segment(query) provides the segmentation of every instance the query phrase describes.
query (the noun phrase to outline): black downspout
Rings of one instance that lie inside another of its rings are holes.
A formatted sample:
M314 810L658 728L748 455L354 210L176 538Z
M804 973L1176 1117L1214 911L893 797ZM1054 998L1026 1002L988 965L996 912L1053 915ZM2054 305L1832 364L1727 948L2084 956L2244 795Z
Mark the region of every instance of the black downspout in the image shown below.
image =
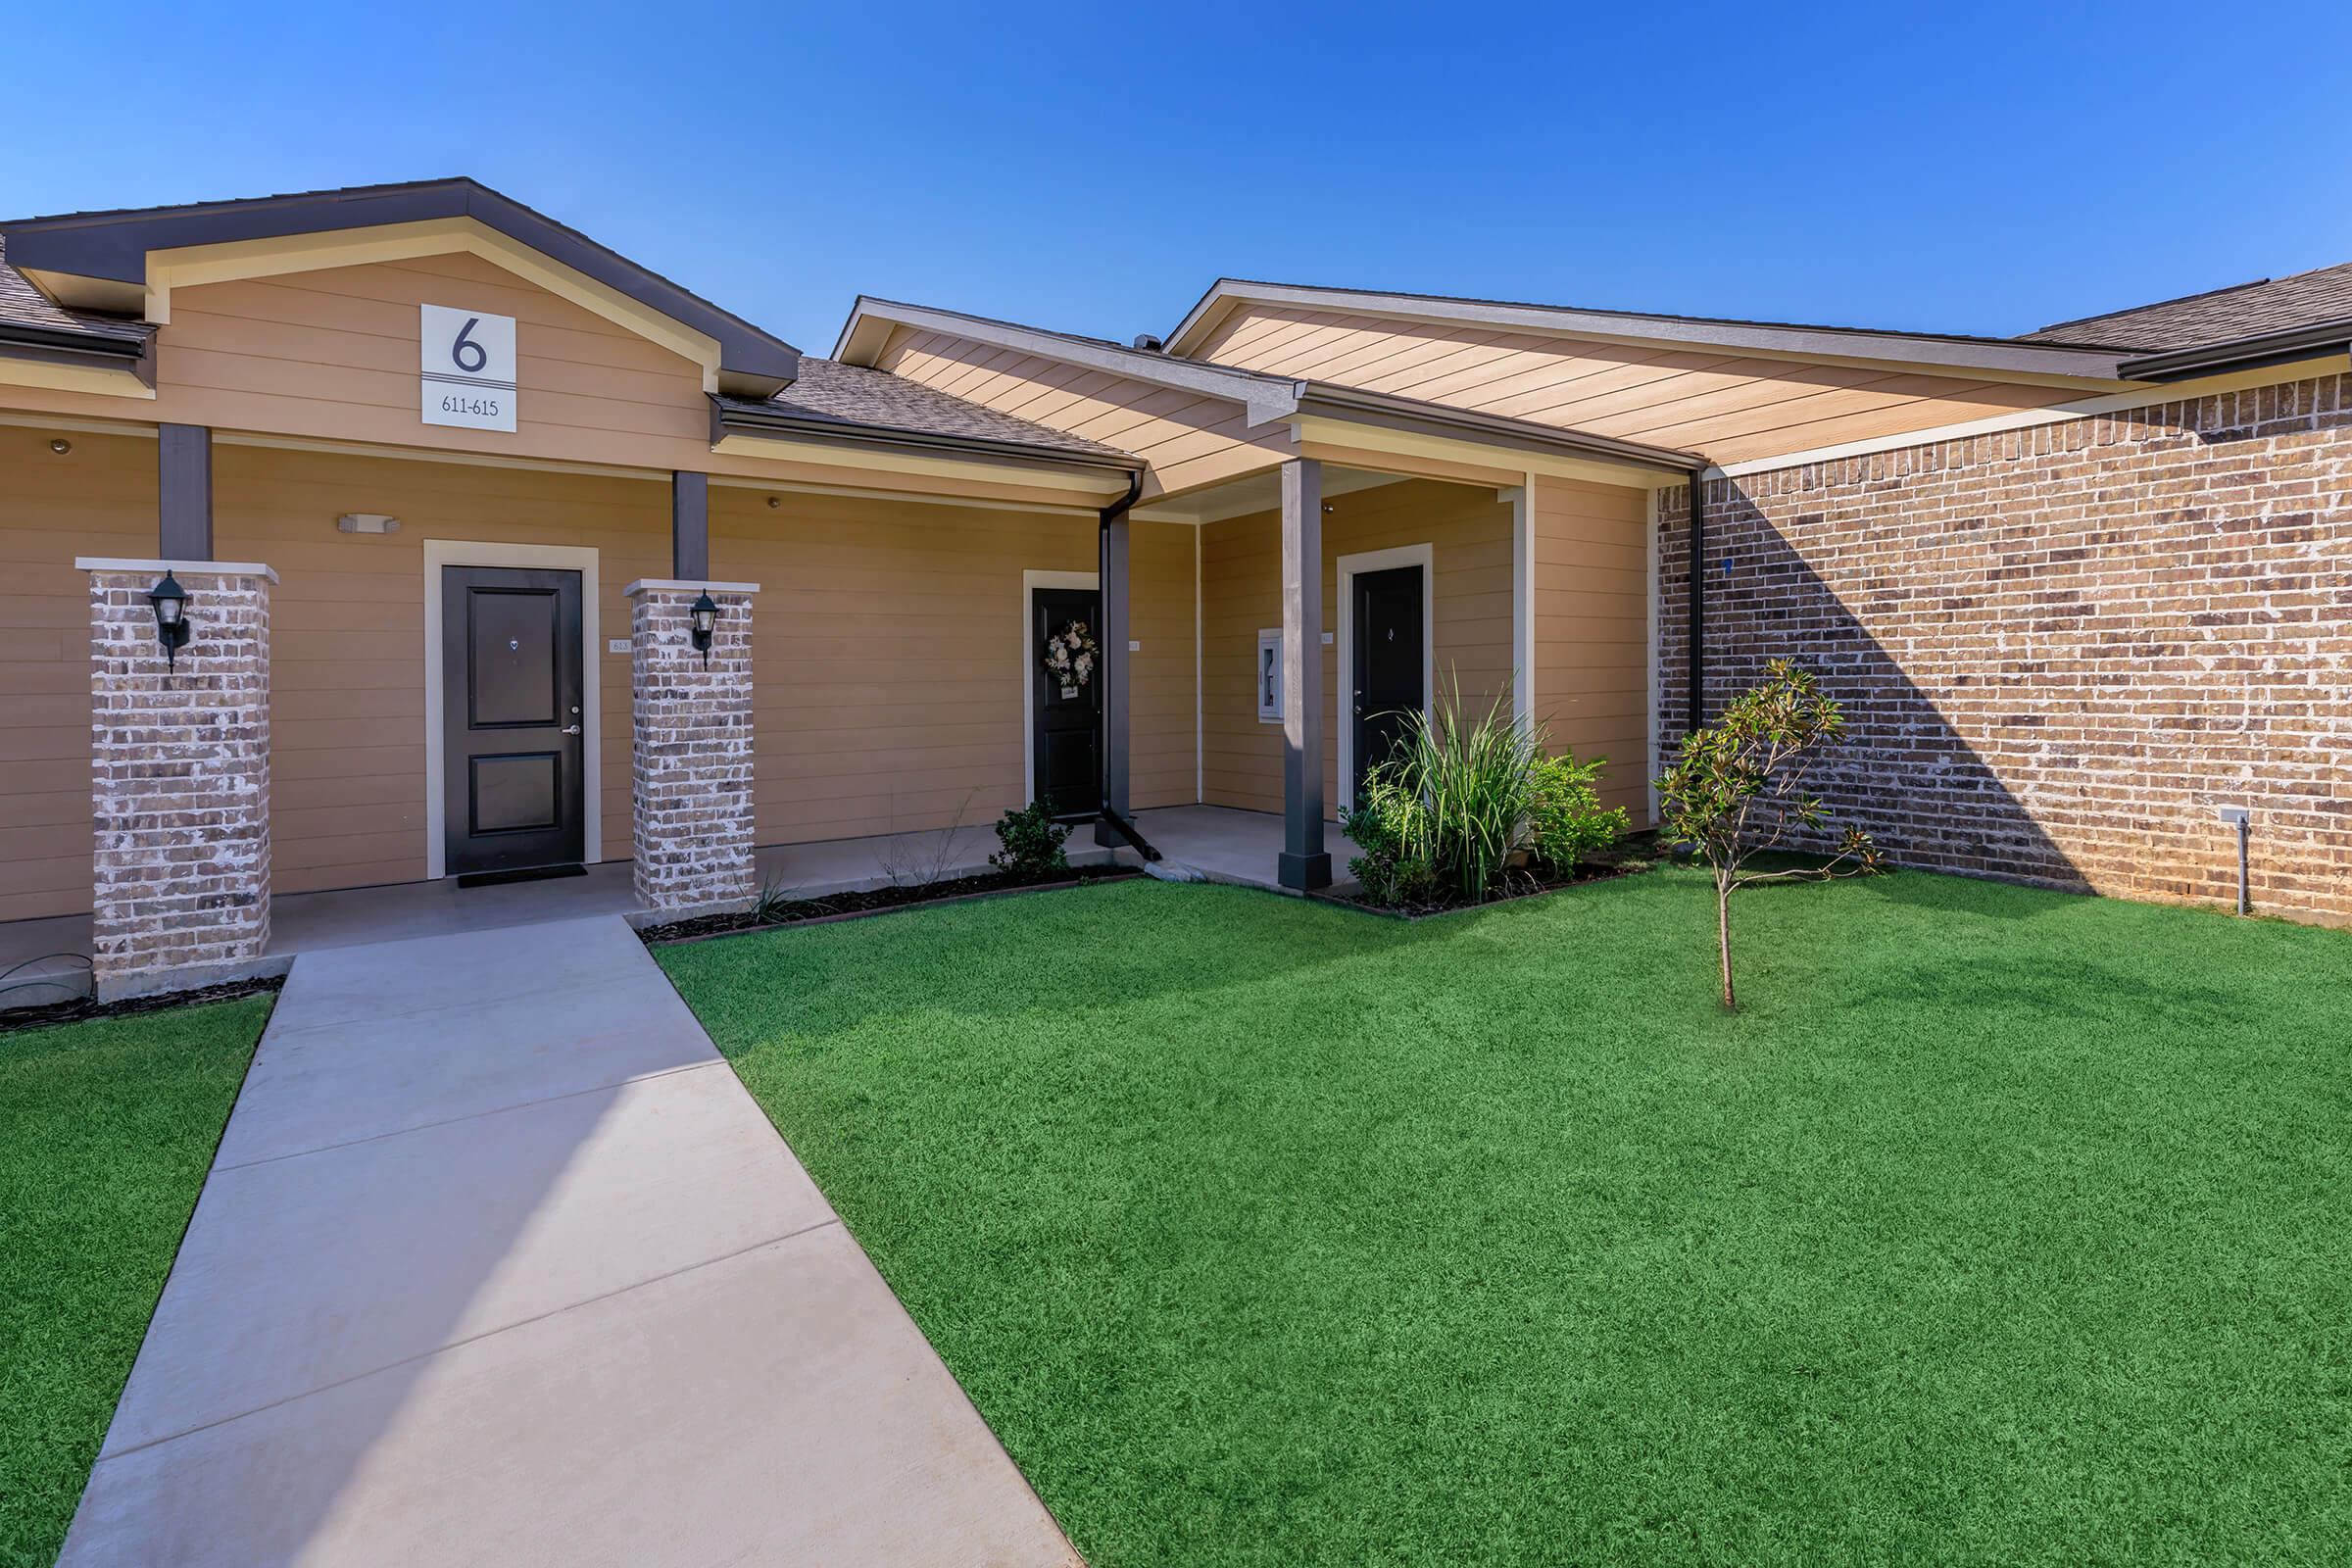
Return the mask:
M1115 810L1110 800L1107 735L1099 750L1098 789L1101 820L1110 825L1148 862L1158 862L1163 857L1147 842L1132 821ZM1133 508L1145 483L1142 469L1131 472L1127 494L1099 513L1098 561L1098 583L1107 583L1109 575L1109 531L1113 522ZM1132 700L1130 696L1128 717L1131 725Z
M1687 674L1688 684L1686 735L1696 730L1703 724L1704 600L1705 566L1705 470L1693 467L1690 476L1690 577L1688 595Z

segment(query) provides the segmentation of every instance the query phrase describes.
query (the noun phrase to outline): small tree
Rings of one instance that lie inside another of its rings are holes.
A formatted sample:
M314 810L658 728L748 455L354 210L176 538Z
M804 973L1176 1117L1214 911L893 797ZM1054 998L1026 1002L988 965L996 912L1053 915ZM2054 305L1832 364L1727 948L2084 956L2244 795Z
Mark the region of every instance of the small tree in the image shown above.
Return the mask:
M1825 863L1764 871L1746 869L1753 858L1776 848L1790 829L1821 829L1830 815L1818 798L1805 792L1806 777L1821 751L1843 738L1844 720L1837 703L1819 693L1815 677L1785 659L1770 662L1765 682L1731 702L1719 720L1685 737L1679 759L1658 784L1665 834L1707 860L1715 883L1723 1005L1736 1007L1729 923L1730 896L1741 888L1769 882L1817 881L1877 871L1883 860L1879 851L1858 827L1845 828L1838 853Z

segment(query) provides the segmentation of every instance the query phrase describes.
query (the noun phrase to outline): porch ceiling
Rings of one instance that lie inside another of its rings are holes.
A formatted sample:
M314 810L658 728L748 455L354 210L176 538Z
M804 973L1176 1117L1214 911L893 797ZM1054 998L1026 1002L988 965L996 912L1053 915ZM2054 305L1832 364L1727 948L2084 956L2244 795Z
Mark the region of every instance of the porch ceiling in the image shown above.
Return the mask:
M1140 520L1204 523L1277 509L1280 505L1280 468L1268 467L1214 485L1138 507L1133 514ZM1416 475L1325 465L1322 491L1325 499L1405 481Z

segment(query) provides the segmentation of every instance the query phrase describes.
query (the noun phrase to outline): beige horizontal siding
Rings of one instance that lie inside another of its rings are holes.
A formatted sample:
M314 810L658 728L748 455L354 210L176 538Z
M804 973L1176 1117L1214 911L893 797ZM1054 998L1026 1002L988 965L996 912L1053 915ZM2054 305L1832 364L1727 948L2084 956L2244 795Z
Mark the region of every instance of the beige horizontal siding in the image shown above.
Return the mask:
M1646 492L1538 476L1532 502L1536 716L1548 728L1554 749L1608 760L1601 791L1606 804L1625 806L1638 825L1647 823L1646 755L1648 726Z
M1700 451L1717 462L1736 462L1908 431L2045 405L2066 394L2041 386L1863 367L1809 364L1722 351L1621 344L1503 329L1252 303L1235 310L1202 344L1198 359L1269 373L1318 379L1627 439Z
M1027 749L1022 691L1030 671L1023 572L1094 570L1098 534L1092 519L1005 511L787 495L774 510L756 492L723 488L712 493L713 571L761 583L755 639L756 834L760 843L788 843L935 828L956 819L985 824L1023 801ZM1132 799L1139 808L1193 800L1193 564L1190 529L1171 524L1135 524L1130 564L1136 653L1131 671Z
M0 921L77 912L89 909L92 870L89 604L87 575L72 564L80 556L153 557L156 552L157 442L150 440L75 433L63 457L51 452L49 431L0 425Z
M1512 508L1493 490L1415 479L1336 497L1324 521L1323 585L1326 628L1336 633L1340 617L1336 578L1340 556L1424 543L1432 545L1433 665L1439 693L1450 693L1457 675L1464 705L1480 711L1511 679ZM1204 799L1209 803L1277 812L1283 808L1282 727L1256 718L1254 677L1257 632L1281 624L1279 514L1266 512L1207 524L1202 535ZM1337 638L1324 652L1325 729L1322 748L1327 808L1337 810L1341 672Z
M582 547L598 551L602 832L604 857L622 860L630 855L629 658L603 652L606 639L628 634L629 612L620 589L637 577L668 574L668 488L654 482L408 461L220 446L215 452L216 552L221 559L263 561L280 573L272 595L272 859L275 891L289 893L420 879L426 870L424 546L427 539ZM384 513L401 519L394 535L348 535L336 531L335 518L348 512Z

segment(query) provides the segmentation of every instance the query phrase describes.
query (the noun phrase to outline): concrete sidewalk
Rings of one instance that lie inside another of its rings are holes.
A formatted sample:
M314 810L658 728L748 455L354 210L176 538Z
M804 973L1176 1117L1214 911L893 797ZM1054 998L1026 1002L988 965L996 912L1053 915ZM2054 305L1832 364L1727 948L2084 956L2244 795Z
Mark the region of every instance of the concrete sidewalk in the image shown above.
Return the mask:
M308 954L299 958L259 1050L60 1560L82 1565L452 1564L1070 1564L1078 1559L978 1415L629 929L617 916Z

